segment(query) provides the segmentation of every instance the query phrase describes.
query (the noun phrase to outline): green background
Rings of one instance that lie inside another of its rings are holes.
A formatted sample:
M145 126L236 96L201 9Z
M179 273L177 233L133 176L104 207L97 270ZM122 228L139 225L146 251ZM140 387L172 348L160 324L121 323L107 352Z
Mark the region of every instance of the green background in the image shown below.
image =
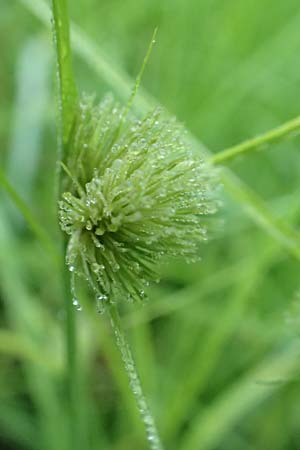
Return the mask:
M210 242L202 248L203 262L191 265L172 261L164 266L162 282L149 290L150 301L143 307L127 305L123 309L123 318L144 388L167 450L299 450L300 440L299 328L300 324L299 273L300 261L292 256L278 238L250 220L248 199L228 194L224 186L219 224ZM136 102L136 109L145 109L145 92L175 115L211 151L216 152L279 125L299 114L300 60L300 8L298 0L253 0L78 0L70 5L71 18L90 39L94 47L92 62L81 57L75 44L74 68L81 91L96 92L98 99L109 89L123 100L128 96L127 75L133 80L138 72L154 28L158 25L158 35ZM69 450L64 385L64 318L61 276L49 253L45 252L5 193L0 190L0 449ZM0 0L0 125L1 165L12 183L56 244L58 237L55 206L56 108L54 53L50 31L33 15L30 6L36 1ZM77 410L82 450L142 450L148 447L106 317L97 315L92 305L78 313L80 379ZM267 203L275 218L299 228L300 206L300 165L299 136L294 137L235 160L227 165Z

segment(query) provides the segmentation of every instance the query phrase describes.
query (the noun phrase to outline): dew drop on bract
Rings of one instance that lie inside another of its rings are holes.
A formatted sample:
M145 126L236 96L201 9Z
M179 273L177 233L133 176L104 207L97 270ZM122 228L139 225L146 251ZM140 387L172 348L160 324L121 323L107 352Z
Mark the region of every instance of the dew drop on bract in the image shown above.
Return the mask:
M107 300L108 299L107 295L103 294L98 294L96 297L97 301L101 301L103 302Z
M107 302L108 298L108 296L104 294L100 294L100 293L96 295L96 305L97 313L99 314L103 314L105 310L105 303Z
M77 311L82 311L82 308L77 298L73 298L72 303L75 307Z

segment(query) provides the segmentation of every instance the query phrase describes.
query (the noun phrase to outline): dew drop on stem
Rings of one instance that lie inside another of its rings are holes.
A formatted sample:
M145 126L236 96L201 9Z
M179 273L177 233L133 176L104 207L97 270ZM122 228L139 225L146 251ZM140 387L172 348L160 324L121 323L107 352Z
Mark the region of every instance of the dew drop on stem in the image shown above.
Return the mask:
M119 317L116 307L113 306L108 308L112 328L116 338L116 342L120 352L129 381L130 387L135 397L137 406L143 422L144 423L147 439L151 450L163 450L162 444L160 440L156 426L145 397L142 388L139 378L132 355L124 334L121 328Z
M75 275L74 271L71 271L70 284L70 288L72 296L72 303L74 307L75 307L77 311L82 311L82 307L79 302L77 297L76 290L75 279Z

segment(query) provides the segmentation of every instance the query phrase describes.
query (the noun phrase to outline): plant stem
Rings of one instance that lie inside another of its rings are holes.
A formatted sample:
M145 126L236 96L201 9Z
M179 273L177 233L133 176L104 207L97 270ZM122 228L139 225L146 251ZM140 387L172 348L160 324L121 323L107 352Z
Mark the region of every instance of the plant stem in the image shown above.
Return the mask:
M59 111L58 112L60 124L60 133L63 147L59 150L63 151L59 159L63 159L69 135L70 128L71 128L74 115L74 107L77 101L77 91L73 74L72 65L72 55L70 43L70 31L68 9L68 0L52 0L52 7L54 23L53 36L54 34L54 43L56 48L57 64L58 90Z
M161 450L163 449L157 429L143 392L139 378L132 355L131 351L121 325L120 317L116 305L111 304L107 309L118 348L119 348L126 372L128 376L130 387L134 395L142 420L144 424L148 442L151 450Z
M56 52L57 68L58 90L58 160L63 160L66 154L68 147L68 138L74 115L74 108L77 101L77 92L72 69L72 56L70 42L69 27L68 4L67 0L52 0L52 7L54 23L53 29L53 33ZM61 264L64 268L62 271L66 318L65 339L66 351L66 367L67 371L66 382L67 397L68 401L69 435L70 450L80 449L80 436L78 414L77 407L78 409L78 373L76 335L76 322L75 311L72 304L70 289L70 274L65 265ZM58 193L60 193L61 187L61 168L59 163L58 184ZM64 237L63 244L63 255L65 255L67 242Z
M293 134L300 131L300 116L274 129L252 139L247 140L237 145L231 147L211 156L210 161L213 164L218 164L226 162L242 154L261 148L278 140L280 140Z
M0 166L0 186L5 190L7 194L21 213L28 225L31 230L46 251L50 256L56 268L60 262L60 256L59 249L56 247L51 238L48 234L40 224L37 219L24 201L15 189L6 176L4 172Z
M64 269L62 273L63 280L64 296L66 316L65 331L65 335L66 367L67 371L66 376L66 385L68 404L69 434L70 450L80 449L77 433L79 429L77 409L78 407L78 400L77 396L78 388L78 376L77 353L76 326L75 308L74 308L70 294L70 275L64 263Z

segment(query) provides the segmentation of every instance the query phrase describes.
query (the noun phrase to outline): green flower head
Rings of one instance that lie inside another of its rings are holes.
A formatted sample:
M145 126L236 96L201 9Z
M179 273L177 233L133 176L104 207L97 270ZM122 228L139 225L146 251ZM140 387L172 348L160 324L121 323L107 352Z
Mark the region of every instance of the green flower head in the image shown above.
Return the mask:
M167 118L162 109L156 109L140 120L125 114L125 109L108 96L96 107L92 98L83 97L78 108L70 136L64 169L67 174L64 178L62 199L59 203L60 225L69 236L66 259L69 269L77 275L87 279L98 300L114 301L118 299L139 300L145 296L144 291L149 282L158 280L158 262L163 256L184 257L189 263L199 259L199 246L207 237L208 216L215 212L217 204L214 195L216 183L215 171L202 160L194 156L184 141L184 129L172 118Z

